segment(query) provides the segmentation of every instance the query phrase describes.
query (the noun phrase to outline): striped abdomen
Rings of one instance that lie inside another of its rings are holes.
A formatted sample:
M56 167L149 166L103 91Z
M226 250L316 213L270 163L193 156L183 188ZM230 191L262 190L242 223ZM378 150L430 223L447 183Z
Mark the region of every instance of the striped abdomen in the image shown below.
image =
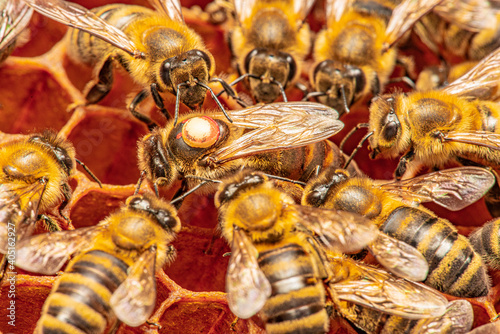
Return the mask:
M104 333L105 328L117 321L111 309L109 301L112 294L127 276L128 265L114 256L102 251L95 250L83 254L75 261L71 263L55 285L45 303L42 311L42 315L37 325L36 333L53 334L89 334Z
M419 209L408 207L399 207L392 212L382 226L382 231L417 248L425 257L429 265L429 275L424 283L438 290L455 296L466 297L478 297L487 295L489 290L489 279L480 255L475 252L467 238L459 234L449 222L444 219L433 216Z
M316 278L313 263L309 255L298 244L288 244L287 246L261 252L258 259L259 265L272 286L272 294L261 311L266 323L266 330L268 334L317 333L324 333L328 330L329 322L325 307L325 292L322 281Z
M473 247L483 258L488 265L493 268L500 268L500 219L495 219L474 232L469 238L471 243Z

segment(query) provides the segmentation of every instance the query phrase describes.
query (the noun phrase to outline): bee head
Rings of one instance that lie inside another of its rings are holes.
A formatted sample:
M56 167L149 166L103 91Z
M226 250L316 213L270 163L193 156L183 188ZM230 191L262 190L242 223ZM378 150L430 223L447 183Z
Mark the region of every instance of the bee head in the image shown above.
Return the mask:
M42 146L52 153L52 154L63 170L69 175L75 167L75 152L73 146L69 142L57 137L57 135L50 131L46 131L41 134L34 135L29 138L29 142L38 144Z
M228 203L247 191L251 189L257 188L264 184L268 179L266 176L261 173L257 172L243 172L235 176L237 177L229 182L225 182L221 184L215 196L215 201L216 207L220 207L220 206Z
M378 154L391 149L395 147L401 136L402 128L400 121L396 113L395 107L398 97L395 95L385 95L373 99L370 108L370 130L373 131L373 135L369 139L370 146L372 150L371 159L375 158Z
M128 198L126 202L126 205L129 209L145 213L153 219L166 231L176 233L180 231L181 225L180 221L176 213L176 210L169 204L159 199L149 195L143 194L145 195L135 195Z
M308 182L304 190L302 201L302 204L317 207L321 207L325 205L328 200L335 192L335 188L349 179L350 175L346 170L330 168L328 168L315 178Z
M365 88L366 84L366 78L364 73L359 67L352 65L346 65L335 62L331 60L326 60L317 64L313 72L312 79L315 90L319 93L324 93L324 95L319 95L318 100L322 103L327 105L339 111L340 115L349 111L348 107L358 100Z
M195 49L167 59L162 64L160 70L160 77L164 85L175 95L180 94L180 100L191 109L194 109L203 103L207 89L203 86L210 80L211 73L213 72L214 60L212 55L206 52Z
M293 56L288 53L280 51L272 51L265 48L255 48L246 55L244 63L244 69L249 75L250 88L257 102L269 103L274 102L286 87L289 82L293 80L297 73L297 64Z

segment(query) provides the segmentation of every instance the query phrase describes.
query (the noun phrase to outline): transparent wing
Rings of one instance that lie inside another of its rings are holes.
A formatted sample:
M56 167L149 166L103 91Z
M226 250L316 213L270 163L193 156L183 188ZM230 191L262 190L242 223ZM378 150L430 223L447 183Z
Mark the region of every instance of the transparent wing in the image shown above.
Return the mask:
M424 202L433 202L453 211L458 211L479 200L495 183L495 177L491 172L484 168L476 167L458 167L430 173L409 179L382 184L381 188L402 197L403 199L419 203Z
M73 253L83 249L101 233L106 229L106 225L99 225L72 230L61 231L37 235L31 237L20 241L16 248L16 266L28 271L49 275L57 273Z
M391 18L386 29L386 37L384 41L384 48L388 49L401 38L402 35L407 31L424 15L430 11L444 0L403 0L393 11Z
M423 284L409 281L401 278L396 277L384 271L363 264L352 260L342 259L341 268L348 266L349 277L343 280L330 283L330 287L339 299L348 301L386 313L410 319L418 319L441 316L446 310L448 303L446 299L437 291ZM330 261L339 261L339 258L333 258L329 256Z
M182 22L183 23L184 21L181 4L179 0L148 0L154 7L157 11L165 15L174 21Z
M391 237L381 232L379 232L378 238L368 246L368 248L377 260L385 269L398 276L414 281L422 281L426 279L429 270L428 263L424 256L415 248L404 242Z
M326 0L325 3L325 12L327 20L330 22L331 19L334 19L335 22L338 22L342 16L348 9L352 4L355 1L351 0Z
M290 102L286 103L276 103L247 108L240 110L234 110L229 113L236 126L254 129L240 136L229 145L222 147L211 155L210 159L216 163L221 163L246 156L264 152L303 146L327 139L341 130L344 124L338 118L338 113L333 109L321 104L310 102Z
M481 30L495 27L497 22L495 12L491 7L489 1L485 0L462 0L458 1L454 0L444 0L434 8L433 12L437 14L445 20L454 24L465 30L473 32L480 32Z
M32 234L34 230L38 214L38 207L45 188L45 183L39 182L35 182L30 184L19 185L10 183L0 184L0 253L6 253L8 244L8 232L14 232L18 241Z
M292 212L298 212L300 224L315 234L316 239L333 251L339 251L345 253L349 253L361 250L376 239L379 231L376 225L369 219L357 214L344 211L333 210L297 205L288 206Z
M0 50L3 49L12 43L15 38L27 27L33 13L33 9L27 6L24 2L17 0L7 0L5 3L5 8L1 11L0 24Z
M77 4L61 0L22 0L30 6L43 15L69 26L79 29L95 36L111 44L135 57L140 57L142 53L138 49L137 47L122 31L108 23L87 9Z
M493 99L497 97L498 89L500 82L500 47L482 60L479 63L466 73L442 89L441 91L451 94L481 99Z
M233 0L235 11L236 17L238 21L240 24L242 23L252 15L253 9L255 5L258 0Z
M442 140L445 141L459 142L469 144L486 147L495 150L500 150L500 134L484 131L464 132L450 131L442 137Z
M120 321L130 326L135 327L144 323L150 316L154 309L156 298L156 281L154 275L155 271L156 253L156 247L152 247L144 252L128 270L128 275L124 282L115 290L110 299L110 304L114 312Z
M469 332L466 334L496 334L500 333L500 321L495 321L497 322L490 323L480 326Z
M446 311L442 316L425 319L420 320L412 330L416 333L443 333L464 334L469 332L473 324L474 318L473 308L470 302L463 300L455 300L450 302L447 307Z
M227 271L226 280L226 289L229 308L237 317L246 319L251 317L261 310L271 293L271 285L260 268L257 261L258 252L243 231L234 228L233 235L233 239L232 252Z
M316 0L293 0L294 9L294 13L298 14L299 19L300 21L304 21L309 13Z

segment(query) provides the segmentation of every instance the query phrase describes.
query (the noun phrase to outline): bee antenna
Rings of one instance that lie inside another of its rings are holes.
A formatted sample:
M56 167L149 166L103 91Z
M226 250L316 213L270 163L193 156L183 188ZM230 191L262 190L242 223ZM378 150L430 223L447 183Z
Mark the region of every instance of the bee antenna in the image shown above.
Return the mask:
M172 205L180 201L181 201L182 204L183 199L206 184L210 183L211 182L217 182L217 181L210 180L205 180L192 188L188 191L183 194L184 195L179 196L171 201L170 204L172 204ZM219 182L221 182L222 181L218 181Z
M286 96L284 88L282 84L278 81L273 78L272 77L270 81L278 86L282 95L283 101L284 102L288 102L287 96Z
M186 175L183 177L188 178L195 179L204 181L209 182L218 183L222 183L222 181L215 179L211 179L199 176L191 175Z
M303 186L306 186L306 183L301 181L298 181L290 179L283 177L273 175L264 173L263 174L269 178L275 179L296 184Z
M77 159L75 159L76 162L81 165L84 170L89 174L94 181L98 183L100 188L102 188L102 184L101 182L90 170L83 162Z
M141 170L140 176L136 185L135 190L133 195L137 195L140 189L142 183L146 175L146 171L144 169L142 172Z
M210 87L204 83L200 82L196 82L196 84L208 90L216 103L223 113L230 123L233 123L232 119L229 116L226 112L225 108L224 108L219 100Z
M342 99L343 99L344 107L346 111L346 113L349 113L350 111L349 107L347 103L345 91L344 85L341 85Z
M175 110L174 121L174 128L176 125L178 120L179 114L180 100L180 96L179 91L181 87L187 86L187 83L181 83L177 85L176 94Z
M242 75L229 84L230 88L231 87L235 85L247 77L250 77L260 79L260 78L253 75L247 73ZM219 92L216 96L218 97L226 90ZM232 88L231 89L232 91ZM227 94L227 91L226 92Z
M348 139L357 131L361 128L368 128L370 124L366 123L358 123L344 138L341 142L339 147L343 152L343 148Z
M347 168L357 152L363 145L366 140L374 134L373 130L372 132L367 133L358 144L356 148L353 151L343 167L343 169L345 169Z
M313 91L315 92L310 92L303 96L302 101L306 101L313 97L316 97L323 96L327 95L327 93L319 91Z
M230 84L228 84L225 80L218 78L213 78L208 82L217 82L221 84L223 88L223 90L214 96L218 97L223 93L225 92L228 96L235 100L241 106L245 108L249 105L239 97L233 89Z

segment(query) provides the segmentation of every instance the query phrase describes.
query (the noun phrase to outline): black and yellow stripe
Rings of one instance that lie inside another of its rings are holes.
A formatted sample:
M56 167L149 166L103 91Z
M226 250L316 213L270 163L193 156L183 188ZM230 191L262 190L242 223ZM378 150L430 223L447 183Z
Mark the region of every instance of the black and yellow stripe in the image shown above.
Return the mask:
M127 277L128 265L114 256L99 250L93 250L79 256L66 271L54 287L44 306L41 317L38 323L38 333L51 334L88 334L103 333L106 328L117 321L111 309L109 300L112 294Z
M482 227L474 232L469 238L472 245L475 250L482 256L485 261L487 265L494 269L500 268L500 219L496 219L486 224Z
M328 317L325 307L325 292L322 281L316 279L314 267L310 257L301 246L294 244L289 244L283 247L269 249L259 254L258 263L271 285L272 289L272 294L260 312L266 321L266 330L268 334L319 333L325 333L328 329Z
M445 220L418 209L409 207L399 207L392 211L381 227L383 232L415 247L424 255L429 265L429 273L425 283L438 290L456 296L473 298L487 295L489 290L489 280L486 269L479 254L474 250L466 237L461 235Z

